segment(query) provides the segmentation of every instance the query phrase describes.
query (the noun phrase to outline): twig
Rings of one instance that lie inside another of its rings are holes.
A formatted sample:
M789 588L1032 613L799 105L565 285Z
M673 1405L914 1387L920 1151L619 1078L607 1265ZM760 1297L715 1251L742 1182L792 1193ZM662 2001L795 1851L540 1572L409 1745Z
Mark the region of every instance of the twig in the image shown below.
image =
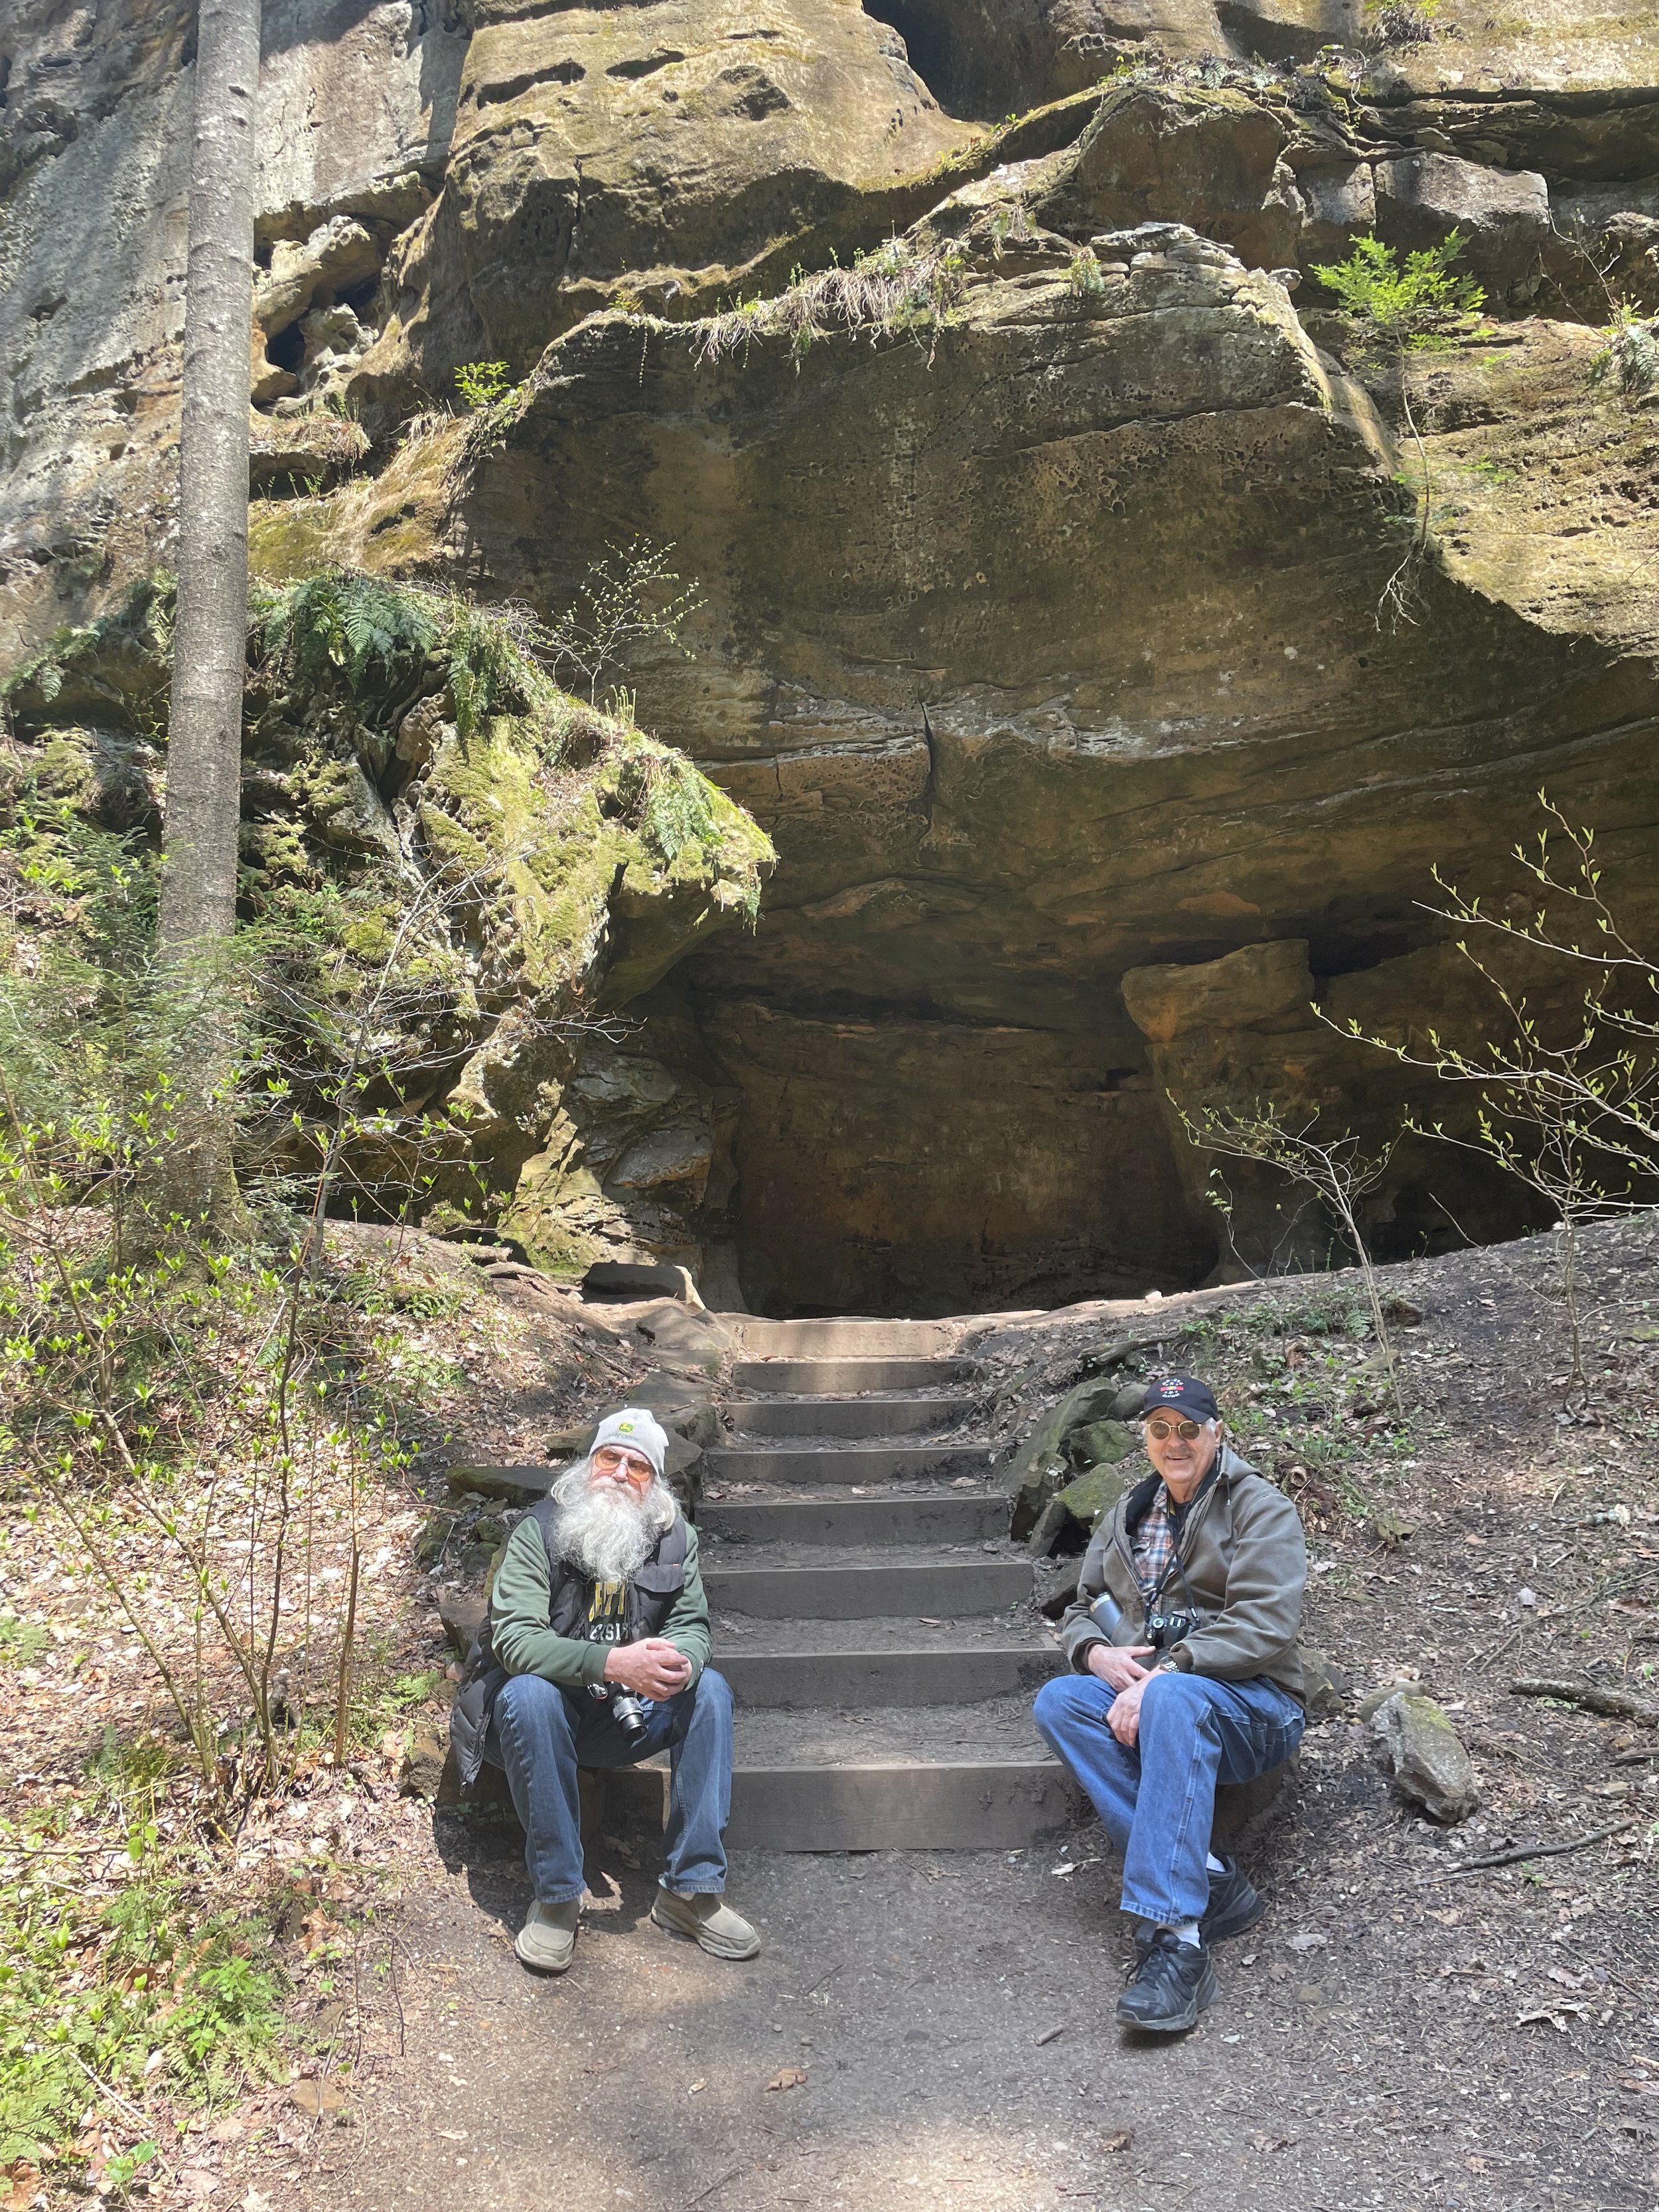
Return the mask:
M351 1678L351 1656L359 1582L360 1553L355 1532L352 1545L347 1610L341 1649L337 1696L334 1761L337 1771L343 1767L349 1717L349 1695Z
M1614 1754L1611 1763L1620 1765L1649 1762L1659 1758L1659 1747L1649 1750L1635 1750Z
M681 2212L687 2212L746 2169L750 2161L744 2160L724 2172L694 2196L683 2200Z
M1506 1651L1522 1634L1528 1624L1523 1618L1510 1632L1487 1650L1476 1655L1470 1665L1477 1666L1493 1661Z
M76 2052L70 2051L70 2055L95 2087L125 2115L130 2122L146 2132L149 2124L143 2112L100 2077ZM156 2162L170 2180L173 2178L174 2170L158 2148L155 2154Z
M1536 1857L1571 1854L1595 1844L1639 1825L1638 1820L1632 1817L1584 1836L1554 1844L1533 1844L1514 1847L1507 1850L1464 1861L1427 1878L1423 1886L1470 1871L1493 1868Z
M1659 1727L1659 1707L1627 1692L1603 1689L1593 1684L1522 1677L1510 1683L1511 1695L1559 1699L1608 1717L1628 1720L1647 1727Z

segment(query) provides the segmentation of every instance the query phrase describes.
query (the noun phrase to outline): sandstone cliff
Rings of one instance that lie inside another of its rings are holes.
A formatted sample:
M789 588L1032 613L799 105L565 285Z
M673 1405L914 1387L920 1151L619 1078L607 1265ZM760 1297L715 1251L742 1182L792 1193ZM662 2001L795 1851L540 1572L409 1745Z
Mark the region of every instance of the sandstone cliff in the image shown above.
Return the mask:
M531 1251L723 1252L753 1300L787 1309L943 1308L1193 1282L1218 1261L1217 1228L1168 1103L1271 1094L1381 1128L1398 1116L1400 1081L1307 1011L1395 1029L1445 1008L1483 1018L1431 914L1430 867L1496 890L1539 787L1600 831L1611 883L1638 926L1657 904L1644 773L1656 706L1652 412L1586 380L1613 300L1659 306L1659 8L1613 15L1547 0L1520 22L1455 0L1386 45L1347 0L828 8L813 0L668 0L617 15L483 0L462 24L399 9L268 10L256 557L274 582L335 561L561 610L606 549L641 534L667 543L705 599L679 653L647 650L629 670L641 722L694 757L771 832L782 858L756 934L726 931L642 988L625 1065L596 1057L548 1108L533 1158L502 1156L493 1206ZM22 27L7 89L5 619L16 653L165 556L178 321L185 15L38 8ZM1486 319L1396 380L1357 356L1314 272L1370 234L1407 252L1460 230ZM1510 1186L1419 1146L1373 1206L1384 1250L1508 1231L1529 1218ZM408 432L481 359L520 385L493 441ZM658 1192L697 1184L670 1232L581 1214L645 1138ZM1327 1232L1256 1187L1237 1224L1253 1251L1321 1252ZM1404 618L1382 604L1405 546L1423 537Z

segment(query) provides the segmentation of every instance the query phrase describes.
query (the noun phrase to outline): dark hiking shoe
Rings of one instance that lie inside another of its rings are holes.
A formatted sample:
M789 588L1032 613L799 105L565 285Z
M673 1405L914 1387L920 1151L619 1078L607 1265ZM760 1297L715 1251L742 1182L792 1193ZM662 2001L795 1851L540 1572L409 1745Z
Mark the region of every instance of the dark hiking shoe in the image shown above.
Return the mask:
M1139 1954L1135 1978L1119 1999L1115 2014L1119 2024L1146 2033L1174 2033L1191 2028L1218 1993L1218 1986L1204 1944L1182 1944L1170 1930L1158 1930Z
M1266 1913L1267 1905L1234 1861L1230 1857L1223 1861L1223 1872L1210 1875L1208 1906L1200 1923L1200 1941L1207 1944L1237 1936L1255 1925Z

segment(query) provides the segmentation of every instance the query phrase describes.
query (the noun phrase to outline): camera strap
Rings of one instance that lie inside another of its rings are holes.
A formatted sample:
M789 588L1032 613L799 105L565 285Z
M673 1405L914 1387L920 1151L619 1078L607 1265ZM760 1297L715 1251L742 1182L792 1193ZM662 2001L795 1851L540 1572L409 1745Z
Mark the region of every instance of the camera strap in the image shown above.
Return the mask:
M1218 1469L1212 1468L1190 1500L1183 1507L1170 1498L1166 1509L1170 1524L1173 1545L1170 1559L1151 1594L1143 1596L1143 1620L1148 1620L1162 1608L1164 1596L1172 1576L1178 1573L1187 1609L1196 1616L1201 1613L1191 1588L1181 1553L1188 1517L1215 1483Z

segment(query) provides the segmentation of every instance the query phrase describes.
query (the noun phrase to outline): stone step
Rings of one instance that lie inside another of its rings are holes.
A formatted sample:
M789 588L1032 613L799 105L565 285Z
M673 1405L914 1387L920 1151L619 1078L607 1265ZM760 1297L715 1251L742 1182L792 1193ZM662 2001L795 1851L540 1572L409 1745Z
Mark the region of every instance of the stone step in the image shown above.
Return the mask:
M763 1619L805 1618L842 1620L865 1618L935 1616L948 1620L1000 1611L1032 1595L1033 1577L1029 1560L950 1559L911 1565L721 1565L705 1567L704 1580L712 1606Z
M740 1706L795 1707L957 1705L1018 1694L1031 1694L1064 1664L1057 1647L1021 1641L887 1645L872 1640L866 1649L802 1650L798 1638L779 1638L771 1650L738 1649L726 1636L719 1636L714 1663L727 1680Z
M860 1709L743 1710L738 1715L732 1814L726 1840L732 1848L799 1851L1025 1848L1088 1814L1086 1803L1034 1730L1028 1695L966 1705ZM660 1834L667 1812L667 1761L605 1774L605 1822Z
M733 1766L728 1848L789 1852L864 1851L887 1850L1024 1850L1068 1827L1078 1818L1082 1800L1065 1770L1053 1759L814 1766Z
M717 1317L749 1358L879 1358L907 1355L913 1357L952 1352L963 1328L960 1322L855 1317L778 1321L744 1315L721 1315Z
M829 1395L877 1392L906 1392L946 1387L970 1380L977 1371L975 1362L957 1358L739 1360L732 1365L732 1387L753 1393Z
M782 1497L704 1501L699 1511L699 1532L738 1543L801 1545L961 1544L1006 1538L1009 1503L1000 1492L942 1489L894 1498Z
M788 1850L1023 1848L1066 1826L1086 1807L1062 1767L1049 1758L1030 1718L1030 1695L1023 1693L964 1705L741 1710L738 1715L731 1840L736 1846Z
M874 1484L927 1477L969 1475L988 1479L996 1453L991 1445L945 1443L937 1444L852 1446L814 1450L730 1447L711 1449L704 1456L708 1476L711 1480L771 1484Z
M733 1431L743 1438L757 1436L853 1438L890 1437L963 1422L975 1409L975 1400L960 1396L872 1399L811 1397L732 1403L726 1409Z

